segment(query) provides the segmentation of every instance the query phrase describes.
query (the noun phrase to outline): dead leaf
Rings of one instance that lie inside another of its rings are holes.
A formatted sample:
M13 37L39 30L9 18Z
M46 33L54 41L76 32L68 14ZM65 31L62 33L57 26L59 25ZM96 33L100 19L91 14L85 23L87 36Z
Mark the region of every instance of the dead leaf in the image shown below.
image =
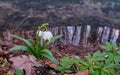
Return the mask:
M85 70L83 71L78 72L74 75L88 75L89 73L89 71L87 70Z

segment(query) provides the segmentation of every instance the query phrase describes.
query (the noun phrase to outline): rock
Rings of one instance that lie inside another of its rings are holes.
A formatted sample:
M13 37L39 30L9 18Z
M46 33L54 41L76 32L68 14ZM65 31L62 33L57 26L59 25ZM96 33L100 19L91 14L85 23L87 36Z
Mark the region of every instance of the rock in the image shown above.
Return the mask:
M18 69L24 69L25 70L25 74L28 75L32 75L33 70L33 66L43 66L41 64L37 63L34 57L30 55L29 56L23 55L19 55L21 56L11 57L10 60L11 61L13 62L12 67L14 70L14 71ZM12 75L11 73L10 75Z

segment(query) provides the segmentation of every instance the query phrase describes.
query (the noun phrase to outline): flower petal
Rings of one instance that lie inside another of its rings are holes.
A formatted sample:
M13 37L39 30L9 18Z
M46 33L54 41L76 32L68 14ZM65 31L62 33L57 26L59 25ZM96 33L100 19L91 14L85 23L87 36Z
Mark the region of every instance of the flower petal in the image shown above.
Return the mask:
M46 40L50 40L53 36L51 32L50 31L47 31L43 32L43 39Z
M44 36L43 35L43 32L41 31L37 31L37 35L40 37Z

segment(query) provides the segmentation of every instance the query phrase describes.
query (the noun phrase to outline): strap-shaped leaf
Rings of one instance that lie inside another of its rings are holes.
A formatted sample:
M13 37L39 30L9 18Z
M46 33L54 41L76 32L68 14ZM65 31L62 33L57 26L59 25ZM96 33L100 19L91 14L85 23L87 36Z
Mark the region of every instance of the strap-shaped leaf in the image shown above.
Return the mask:
M21 50L26 51L35 56L36 56L36 54L35 50L33 51L30 47L26 46L22 46L18 45L16 46L15 46L10 49L11 51L14 50Z
M18 36L14 35L11 36L14 37L25 42L32 50L34 50L34 46L30 41Z
M52 53L48 50L42 50L40 53L40 55L45 57L49 59L54 63L58 65L58 61L53 57Z
M54 56L53 55L51 51L47 49L40 50L40 53L38 54L42 53L46 53L50 55L50 56Z
M13 47L9 50L21 50L28 51L29 49L29 47L25 46L20 46L18 45Z
M53 42L59 38L63 37L61 36L63 35L59 35L57 36L56 36L50 39L50 41L46 42L44 46L44 48L45 48Z

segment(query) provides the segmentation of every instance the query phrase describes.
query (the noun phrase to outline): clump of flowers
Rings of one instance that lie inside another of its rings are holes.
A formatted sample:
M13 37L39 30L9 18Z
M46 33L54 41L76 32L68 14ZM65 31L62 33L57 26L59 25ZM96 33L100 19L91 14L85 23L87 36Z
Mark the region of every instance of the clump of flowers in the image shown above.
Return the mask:
M39 60L43 57L46 57L56 64L58 64L58 62L54 57L52 53L48 48L47 50L47 46L49 45L56 40L61 37L63 36L61 35L60 35L53 37L52 33L50 31L49 32L47 27L48 23L45 23L40 26L38 28L36 36L36 41L31 40L29 39L25 39L16 35L12 35L13 37L18 39L21 40L26 43L27 46L21 45L17 45L10 49L11 50L22 50L26 51L32 55L36 57L37 60ZM47 30L45 31L41 31L42 28L45 28Z

